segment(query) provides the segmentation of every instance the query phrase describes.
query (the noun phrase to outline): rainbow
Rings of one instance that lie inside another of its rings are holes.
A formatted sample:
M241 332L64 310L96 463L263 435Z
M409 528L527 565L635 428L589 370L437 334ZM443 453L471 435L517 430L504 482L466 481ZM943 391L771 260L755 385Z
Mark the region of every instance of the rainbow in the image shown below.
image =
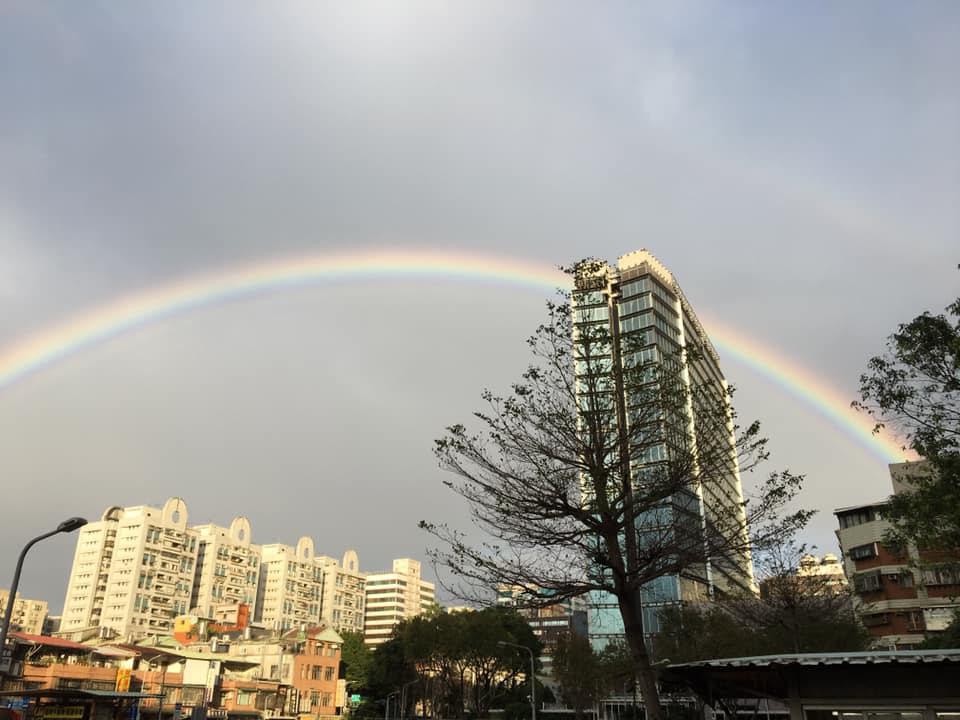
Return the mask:
M95 308L18 341L0 352L0 391L82 351L149 324L155 323L219 302L323 282L356 281L380 277L407 278L451 278L500 283L546 291L568 285L568 278L559 270L537 263L508 258L430 250L371 250L359 252L308 256L274 261L195 276L135 293ZM901 442L890 434L874 434L871 420L851 409L844 395L825 381L759 343L722 324L704 318L709 335L720 352L749 367L818 412L883 463L905 458Z

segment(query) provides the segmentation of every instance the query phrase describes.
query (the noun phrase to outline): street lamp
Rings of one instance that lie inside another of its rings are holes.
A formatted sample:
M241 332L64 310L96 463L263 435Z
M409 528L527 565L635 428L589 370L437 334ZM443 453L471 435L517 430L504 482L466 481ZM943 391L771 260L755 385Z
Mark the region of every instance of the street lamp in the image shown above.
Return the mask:
M403 720L404 715L406 708L406 694L407 688L418 683L421 679L417 678L403 685L400 694L400 705L398 715L398 720Z
M38 536L29 541L22 550L19 556L9 593L8 601L0 630L0 655L5 650L6 642L14 603L19 583L24 558L32 546L40 541L57 534L71 532L87 524L87 520L80 517L72 517L58 524L56 529Z
M384 720L389 720L390 716L389 714L390 702L391 697L401 694L399 689L388 694L386 700L385 709Z
M531 693L530 691L531 705L531 720L536 720L535 677L535 659L531 648L518 644L505 641L498 641L496 645L503 647L512 647L525 650L530 656L530 662L531 666L530 679Z

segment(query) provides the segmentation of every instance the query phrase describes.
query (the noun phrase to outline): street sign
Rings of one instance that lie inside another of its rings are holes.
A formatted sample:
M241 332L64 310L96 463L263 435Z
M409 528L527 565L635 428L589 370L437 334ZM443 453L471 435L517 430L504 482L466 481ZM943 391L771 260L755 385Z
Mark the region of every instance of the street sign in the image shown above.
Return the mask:
M354 703L358 703L362 701L361 695L357 694L352 694L350 697L350 701Z

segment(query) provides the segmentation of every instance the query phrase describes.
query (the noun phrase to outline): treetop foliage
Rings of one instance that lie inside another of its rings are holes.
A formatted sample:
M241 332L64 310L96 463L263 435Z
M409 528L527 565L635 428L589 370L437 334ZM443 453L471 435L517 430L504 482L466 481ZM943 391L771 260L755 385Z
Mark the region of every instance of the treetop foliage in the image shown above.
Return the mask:
M888 338L886 352L869 360L867 371L860 378L860 400L853 403L854 407L870 414L877 422L877 429L888 426L905 437L907 446L928 462L912 475L913 492L895 494L885 515L894 526L888 541L902 547L913 541L922 547L960 550L960 297L946 308L946 314L932 315L927 311L902 326Z
M374 697L383 697L406 686L411 688L406 698L410 706L418 699L430 706L435 716L461 718L467 711L476 716L485 717L490 709L508 698L520 675L529 675L529 654L514 647L498 645L501 640L528 648L538 657L542 649L528 623L512 609L486 608L482 610L419 616L398 625L393 638L373 650L367 688Z

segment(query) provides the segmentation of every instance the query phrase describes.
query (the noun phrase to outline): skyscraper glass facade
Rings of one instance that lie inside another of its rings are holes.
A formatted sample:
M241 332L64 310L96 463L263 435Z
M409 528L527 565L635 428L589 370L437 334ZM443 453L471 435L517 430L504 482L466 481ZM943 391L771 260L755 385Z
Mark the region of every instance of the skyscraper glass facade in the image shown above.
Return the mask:
M671 273L648 252L641 250L621 257L615 267L599 262L578 278L572 298L580 414L599 409L613 417L610 432L617 433L619 426L642 425L643 442L636 442L636 427L631 433L626 472L635 484L642 484L645 472L680 455L696 460L710 446L711 458L726 458L720 472L714 472L709 488L695 483L678 491L665 502L636 519L639 539L643 543L643 528L685 523L688 537L696 537L699 526L708 527L711 516L734 512L744 514L732 421L715 409L727 407L727 386L714 348ZM646 584L641 592L644 633L655 634L659 628L659 615L664 607L681 601L706 599L715 587L734 577L740 585L753 585L749 552L736 557L708 558L696 581L670 573ZM617 599L598 591L590 597L590 637L598 648L624 633ZM683 403L652 407L652 397L672 386ZM623 382L626 372L645 373L650 385L642 381ZM605 380L597 381L598 368Z

